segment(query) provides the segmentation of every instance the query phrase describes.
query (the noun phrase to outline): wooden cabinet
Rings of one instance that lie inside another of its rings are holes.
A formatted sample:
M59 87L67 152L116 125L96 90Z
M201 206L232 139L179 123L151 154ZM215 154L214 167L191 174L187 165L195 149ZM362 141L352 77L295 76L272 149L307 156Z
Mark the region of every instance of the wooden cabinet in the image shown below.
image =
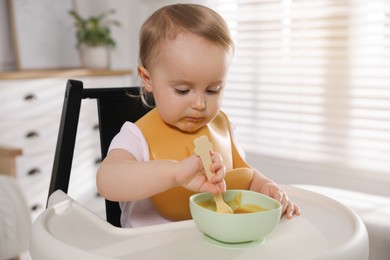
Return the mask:
M16 158L16 177L26 195L28 204L32 211L32 218L35 219L41 211L45 208L54 156L64 96L67 79L75 79L83 81L85 88L131 86L131 71L79 70L57 70L55 71L35 71L0 73L0 145L21 148L22 154ZM93 210L99 207L103 202L96 198L95 176L100 160L100 146L98 134L97 106L95 100L83 100L81 108L72 172L69 194L87 207Z

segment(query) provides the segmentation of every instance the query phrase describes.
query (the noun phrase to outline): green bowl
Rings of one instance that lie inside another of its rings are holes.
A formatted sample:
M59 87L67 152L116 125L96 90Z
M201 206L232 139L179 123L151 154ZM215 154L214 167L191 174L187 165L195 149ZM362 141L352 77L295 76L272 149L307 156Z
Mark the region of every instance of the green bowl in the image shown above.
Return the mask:
M272 232L279 222L282 208L281 203L272 198L260 193L246 190L228 190L224 195L224 199L228 204L233 198L237 197L237 193L241 193L241 204L253 204L268 209L264 211L250 213L232 214L228 214L218 213L202 206L198 204L212 199L211 193L198 193L190 197L190 209L193 220L201 231L210 237L218 241L225 243L243 243L253 241L263 241L266 236Z

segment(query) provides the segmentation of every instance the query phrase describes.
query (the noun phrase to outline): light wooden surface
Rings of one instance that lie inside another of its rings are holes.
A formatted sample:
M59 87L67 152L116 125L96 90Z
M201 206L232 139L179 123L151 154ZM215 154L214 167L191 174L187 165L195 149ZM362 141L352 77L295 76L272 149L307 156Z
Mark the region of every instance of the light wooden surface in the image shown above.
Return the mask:
M132 70L121 70L91 69L75 68L73 69L66 69L44 70L28 70L10 71L0 72L0 80L13 80L24 79L45 78L70 77L95 76L111 76L132 74Z
M11 176L16 177L16 157L22 154L22 150L17 148L6 147L4 146L0 146L0 174L5 174Z

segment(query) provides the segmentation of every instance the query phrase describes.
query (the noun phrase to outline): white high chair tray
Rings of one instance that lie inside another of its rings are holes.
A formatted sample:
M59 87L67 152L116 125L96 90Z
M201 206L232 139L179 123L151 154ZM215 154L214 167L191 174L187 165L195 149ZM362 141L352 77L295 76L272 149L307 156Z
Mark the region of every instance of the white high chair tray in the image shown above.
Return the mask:
M302 215L289 220L282 218L276 229L266 239L262 244L251 243L247 244L225 246L212 243L197 228L192 220L131 229L123 229L114 227L109 224L78 204L63 193L59 192L54 193L51 199L51 206L40 215L33 226L30 248L30 252L33 258L42 260L49 259L82 259L86 260L115 259L243 259L348 259L368 259L368 238L366 229L363 223L357 215L346 207L334 200L319 194L290 186L283 187L289 195L301 208Z

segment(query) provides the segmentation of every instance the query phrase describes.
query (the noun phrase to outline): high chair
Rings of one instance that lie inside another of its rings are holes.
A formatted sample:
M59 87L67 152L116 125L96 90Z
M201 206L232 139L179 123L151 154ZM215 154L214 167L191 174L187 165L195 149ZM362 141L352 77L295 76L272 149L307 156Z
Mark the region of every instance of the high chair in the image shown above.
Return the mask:
M84 89L82 81L70 80L67 83L56 149L52 174L50 184L48 197L57 190L61 190L67 194L71 173L71 169L75 144L81 104L83 99L96 99L98 111L101 153L102 159L106 157L109 146L112 139L119 131L125 121L134 122L147 113L150 109L142 104L141 99L136 97L139 95L140 87L104 88L90 88ZM106 220L114 226L120 227L120 210L119 203L105 200L106 214Z
M367 232L363 222L356 214L340 203L322 195L291 186L282 187L301 208L303 215L292 220L282 219L272 234L261 244L252 243L222 244L217 241L212 241L199 230L193 220L171 222L166 224L136 228L117 228L120 224L120 211L118 203L106 201L106 213L108 222L88 210L66 194L68 188L78 120L82 99L92 98L97 100L98 107L102 157L105 157L111 140L120 129L124 121L135 121L150 109L143 106L140 100L131 96L138 95L140 88L128 88L84 89L82 82L70 80L67 85L49 194L48 207L35 221L31 229L30 253L34 260L65 260L72 259L95 260L124 259L253 259L278 259L291 258L296 259L367 260L369 255Z

